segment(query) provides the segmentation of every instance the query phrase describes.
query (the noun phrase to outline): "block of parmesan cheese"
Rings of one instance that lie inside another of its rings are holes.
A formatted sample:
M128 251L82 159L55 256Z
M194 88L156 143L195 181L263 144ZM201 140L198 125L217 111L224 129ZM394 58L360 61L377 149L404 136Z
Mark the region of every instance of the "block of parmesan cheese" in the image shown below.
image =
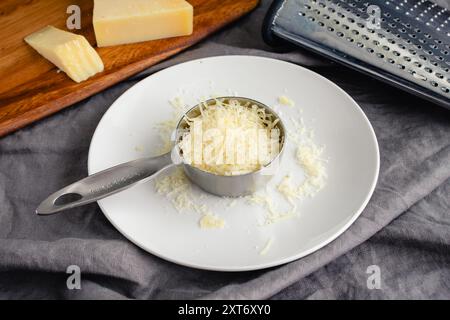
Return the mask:
M24 39L27 43L47 59L68 75L72 79L77 82L83 81L96 74L104 70L103 62L95 50L83 36L64 31L51 26L48 26L28 36Z
M94 6L93 23L98 46L100 47L139 42L172 37L190 35L193 31L193 7L186 0L94 0Z

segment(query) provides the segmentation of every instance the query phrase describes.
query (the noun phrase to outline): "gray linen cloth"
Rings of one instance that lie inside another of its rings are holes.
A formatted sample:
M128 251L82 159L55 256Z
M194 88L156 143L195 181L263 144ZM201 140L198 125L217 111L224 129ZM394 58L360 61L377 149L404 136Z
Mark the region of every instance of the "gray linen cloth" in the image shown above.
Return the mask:
M311 299L450 298L450 216L449 211L450 177L450 113L425 101L300 49L284 54L274 53L260 38L261 22L270 2L263 0L261 6L250 15L198 45L177 56L63 111L0 140L0 298L59 299L186 299L199 298L250 299ZM271 269L252 272L232 273L208 272L179 266L150 255L127 241L104 217L98 206L94 204L51 217L36 217L33 211L43 199L56 190L87 175L87 157L90 140L99 120L114 100L139 80L170 65L202 57L230 54L244 54L266 56L285 60L310 68L335 82L350 94L361 106L374 126L381 149L381 169L379 181L373 197L361 216L343 235L324 248L300 260ZM80 266L82 273L82 290L68 290L66 286L66 267L74 264ZM381 288L370 290L367 285L367 268L372 265L380 266ZM441 0L441 4L448 5L448 0Z

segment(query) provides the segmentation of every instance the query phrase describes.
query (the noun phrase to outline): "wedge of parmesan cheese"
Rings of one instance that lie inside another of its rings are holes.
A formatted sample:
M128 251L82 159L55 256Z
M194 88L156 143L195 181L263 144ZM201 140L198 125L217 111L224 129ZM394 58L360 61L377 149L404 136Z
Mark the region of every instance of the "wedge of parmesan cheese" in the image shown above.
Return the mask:
M23 40L27 43L44 57L51 62L76 82L81 82L104 70L103 62L95 50L83 36L64 31L51 26L48 26L28 36Z

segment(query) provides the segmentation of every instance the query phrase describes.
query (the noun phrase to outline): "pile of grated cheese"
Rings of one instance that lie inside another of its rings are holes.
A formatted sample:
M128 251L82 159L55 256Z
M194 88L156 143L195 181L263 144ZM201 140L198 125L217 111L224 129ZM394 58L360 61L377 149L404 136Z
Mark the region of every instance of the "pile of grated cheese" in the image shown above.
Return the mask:
M266 221L264 225L272 224L285 219L298 216L297 207L297 203L305 197L312 197L325 187L327 179L326 160L322 158L324 151L324 147L319 147L314 141L314 131L305 126L303 119L299 122L292 118L290 119L293 129L287 130L287 136L289 140L295 147L295 151L296 163L304 170L305 178L301 181L295 181L290 174L285 175L275 189L288 201L292 208L287 212L280 212L274 204L274 200L273 193L268 192L256 194L247 197L248 202L260 205L267 209ZM279 97L279 102L291 105L296 105L293 101L285 96Z
M212 214L210 210L207 206L196 201L193 195L190 181L186 176L182 168L178 168L167 174L159 176L155 179L154 186L157 193L164 196L170 200L175 209L179 212L184 212L188 210L191 210L201 215L199 224L202 229L208 229L223 228L225 225L225 221L221 218Z
M190 151L194 149L194 138L202 140L202 150L207 152L202 152L200 161L189 159L191 165L205 171L224 176L238 175L256 171L271 161L276 154L271 154L271 131L279 121L273 114L267 113L265 109L249 103L243 105L237 100L224 101L216 99L213 105L200 104L200 114L193 118L186 118L189 131L183 135L179 148L183 151L184 157L194 157ZM269 151L268 156L261 158L256 157L255 140L268 145L259 147ZM204 137L196 137L193 129L197 121L201 127ZM232 137L233 144L232 148L227 148L227 140L233 132L239 133ZM206 138L206 132L215 132L213 138ZM263 140L259 140L261 133L267 137ZM240 162L239 156L245 160Z

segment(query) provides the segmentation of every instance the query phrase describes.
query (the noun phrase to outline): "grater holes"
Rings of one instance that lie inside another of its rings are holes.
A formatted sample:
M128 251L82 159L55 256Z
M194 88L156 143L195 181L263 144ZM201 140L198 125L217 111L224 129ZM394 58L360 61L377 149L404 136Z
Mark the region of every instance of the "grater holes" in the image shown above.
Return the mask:
M402 64L397 64L397 67L400 69L404 70L405 68L406 67Z
M376 56L381 59L385 58L383 57L385 56L381 53L376 53Z
M440 73L437 73L435 74L437 78L438 76L439 79L443 79L445 77Z
M385 45L381 47L384 49L382 50L388 51L391 49L387 46Z
M311 16L309 16L308 19L309 21L314 22L315 20L315 18Z
M349 30L349 26L345 24L342 25L342 26L345 30Z
M395 40L394 40L390 38L387 40L387 41L392 44L395 44L396 43Z
M333 22L334 24L338 25L340 22L338 20L334 19Z
M438 85L438 83L434 81L430 81L430 83L433 87L437 87Z
M433 71L431 68L425 67L424 70L429 73L432 73Z
M365 26L363 23L359 22L357 24L358 27L362 28L366 27Z
M403 59L408 62L412 61L410 60L412 59L408 56L404 56Z
M450 91L450 89L445 87L441 87L441 90L445 93L449 93Z
M339 31L335 34L339 37L343 37L345 35L341 32Z
M427 57L423 55L419 55L419 58L425 61L427 60Z
M413 55L416 55L417 52L414 50L413 49L409 49L408 52Z
M420 62L416 61L414 63L415 66L420 68L421 66L422 68L422 64Z
M368 49L367 47L367 51L370 53L374 53L374 50L373 49L369 47Z
M375 40L373 40L372 43L376 46L377 46L381 43L379 41Z
M364 44L360 42L357 42L357 46L361 48L365 47L364 46Z
M354 39L350 37L347 37L346 40L350 42L354 42Z
M359 31L358 30L354 30L354 28L351 32L353 33L351 34L358 35L359 35Z
M395 62L392 58L388 58L387 61L392 64L396 63Z
M334 28L330 27L327 27L327 30L331 32L334 32Z
M370 39L367 35L362 35L362 38L367 41Z
M398 57L399 55L400 57L400 53L397 51L393 51L393 54Z

